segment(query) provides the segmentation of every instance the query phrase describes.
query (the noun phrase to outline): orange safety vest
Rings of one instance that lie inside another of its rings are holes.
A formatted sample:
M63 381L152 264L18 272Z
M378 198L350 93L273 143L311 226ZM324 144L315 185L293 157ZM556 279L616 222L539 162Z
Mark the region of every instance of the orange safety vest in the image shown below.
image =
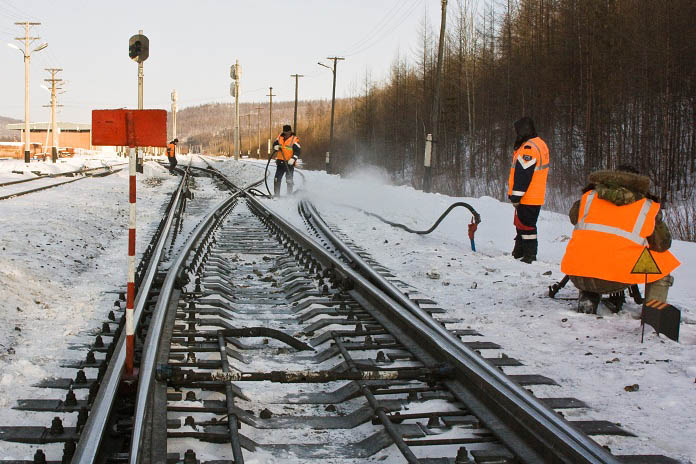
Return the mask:
M548 174L549 162L549 151L545 142L540 137L536 137L525 142L514 152L511 167L508 183L508 196L515 194L513 191L515 167L518 160L524 165L530 162L523 159L524 156L530 156L533 158L535 165L533 176L528 188L521 199L520 204L531 205L543 205L545 200L546 186Z
M567 275L587 277L628 284L637 284L644 283L646 278L645 274L631 274L632 269L643 251L648 246L647 237L653 233L660 204L646 198L628 205L620 206L599 198L596 191L592 190L584 194L580 203L579 218L571 239L568 244L561 265L561 271ZM651 251L653 256L662 274L648 274L647 282L657 281L672 272L680 263L669 251L661 252Z
M169 143L167 149L167 156L170 157L175 157L175 144L171 143Z
M299 137L292 135L286 141L281 133L277 138L278 141L281 147L276 156L276 159L281 159L287 161L291 159L293 155L293 146L296 142L299 143Z

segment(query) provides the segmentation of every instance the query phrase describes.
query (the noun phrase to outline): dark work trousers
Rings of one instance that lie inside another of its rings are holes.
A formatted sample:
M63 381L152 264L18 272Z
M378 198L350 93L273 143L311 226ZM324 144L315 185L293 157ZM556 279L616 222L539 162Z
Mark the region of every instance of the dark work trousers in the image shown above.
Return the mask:
M170 165L169 168L170 171L173 171L175 167L176 167L178 163L175 156L171 157L168 157L169 165Z
M294 185L294 166L286 163L285 161L280 160L276 160L276 171L274 181L274 192L276 196L280 194L280 187L282 180L283 176L287 173L286 181L288 194L292 193Z
M537 222L540 212L541 206L537 205L525 205L521 204L517 206L514 219L514 224L517 230L516 245L519 243L522 259L528 262L536 260L538 246L537 235Z

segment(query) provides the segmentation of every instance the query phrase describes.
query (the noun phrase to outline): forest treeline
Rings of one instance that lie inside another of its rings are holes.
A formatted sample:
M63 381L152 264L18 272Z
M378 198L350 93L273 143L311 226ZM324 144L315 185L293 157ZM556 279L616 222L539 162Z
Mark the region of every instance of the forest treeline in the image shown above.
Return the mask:
M670 220L678 236L696 241L696 37L696 1L685 0L450 0L440 112L440 132L433 161L433 191L459 196L491 196L504 200L514 138L513 122L524 115L532 117L551 150L550 193L546 208L563 212L575 200L590 171L629 163L651 177L654 193L672 206ZM339 172L367 164L383 168L397 182L422 187L425 136L432 131L430 118L436 68L439 25L424 23L418 34L419 50L394 58L388 80L374 83L367 73L354 96L337 102L334 156ZM323 168L328 142L328 102L314 102L312 120L301 110L299 128L305 164L312 168Z
M517 0L482 2L460 0L448 19L439 136L433 167L433 189L446 194L474 196L489 195L503 200L515 134L511 124L522 115L531 116L552 151L549 208L566 212L591 171L629 163L653 178L655 194L679 207L671 212L682 216L682 237L696 239L694 201L696 178L696 4L693 0ZM396 57L387 83L372 83L366 78L362 92L339 111L336 150L344 170L348 164L367 163L382 167L400 181L422 186L425 135L430 132L430 112L435 79L438 36L426 22L421 31L421 47L418 57ZM324 162L318 149L316 164Z
M216 155L228 155L233 152L233 135L234 106L230 103L213 103L184 108L177 113L177 136L186 147L199 147L203 152ZM268 138L276 139L284 123L293 125L294 111L294 102L282 101L273 103L273 126L269 132L269 102L240 103L240 125L241 151L245 154L249 153L255 158L258 149L261 158L267 158ZM325 116L330 110L330 102L318 100L314 101L299 101L298 106L298 117L302 133L314 138L314 133L323 129L328 120ZM169 138L172 134L171 127L172 118L170 113L168 118L169 126Z

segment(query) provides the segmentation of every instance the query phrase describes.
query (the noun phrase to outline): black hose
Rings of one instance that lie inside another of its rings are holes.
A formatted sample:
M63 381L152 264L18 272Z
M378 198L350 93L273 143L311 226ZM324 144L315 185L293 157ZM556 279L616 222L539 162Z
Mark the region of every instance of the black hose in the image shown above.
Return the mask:
M255 188L252 188L247 190L249 193L255 196L258 196L266 198L271 198L267 194Z
M268 161L265 168L264 178L264 182L268 193L268 198L273 198L273 194L272 194L268 185L267 180L268 169L273 156L273 152L269 156ZM303 179L303 183L306 182L304 175L297 167L293 167ZM286 166L286 176L290 174L289 165L287 160L283 160Z
M265 168L264 179L264 183L268 192L269 199L270 198L274 197L273 196L272 192L271 192L267 182L267 176L268 170L273 154L272 152L269 156L267 164Z
M387 224L394 227L399 228L408 232L421 235L429 234L434 231L449 213L455 208L460 206L468 209L473 215L475 223L478 224L481 222L481 218L478 212L470 205L464 202L455 202L446 209L429 229L425 230L414 230L403 224L392 222L382 217L375 213L369 212L353 206L345 205L344 206L358 210L369 216L374 217Z

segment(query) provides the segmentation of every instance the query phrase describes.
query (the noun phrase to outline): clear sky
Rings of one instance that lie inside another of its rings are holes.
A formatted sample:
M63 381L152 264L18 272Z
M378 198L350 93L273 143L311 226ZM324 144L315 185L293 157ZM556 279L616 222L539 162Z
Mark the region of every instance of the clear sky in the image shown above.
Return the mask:
M40 86L49 75L43 68L60 67L64 69L61 77L67 81L61 101L65 106L59 116L62 121L89 122L91 108L135 107L137 103L137 64L127 57L128 38L142 28L150 40L150 57L145 63L145 108L169 108L171 89L178 89L179 108L210 102L229 101L229 66L238 58L242 67L242 102L267 100L268 87L272 85L276 100L294 99L294 80L289 76L296 73L306 75L300 81L300 99L331 97L331 71L315 64L329 56L345 56L346 60L338 64L337 96L346 96L359 87L368 71L374 80L384 79L397 53L414 59L419 46L418 34L425 14L435 30L439 28L439 0L119 0L0 0L0 62L0 115L24 119L24 68L20 52L5 45L24 33L14 22L29 19L43 24L33 29L50 46L31 57L31 121L49 120L49 109L41 106L49 102L49 93ZM450 0L450 16L456 7L456 0Z

